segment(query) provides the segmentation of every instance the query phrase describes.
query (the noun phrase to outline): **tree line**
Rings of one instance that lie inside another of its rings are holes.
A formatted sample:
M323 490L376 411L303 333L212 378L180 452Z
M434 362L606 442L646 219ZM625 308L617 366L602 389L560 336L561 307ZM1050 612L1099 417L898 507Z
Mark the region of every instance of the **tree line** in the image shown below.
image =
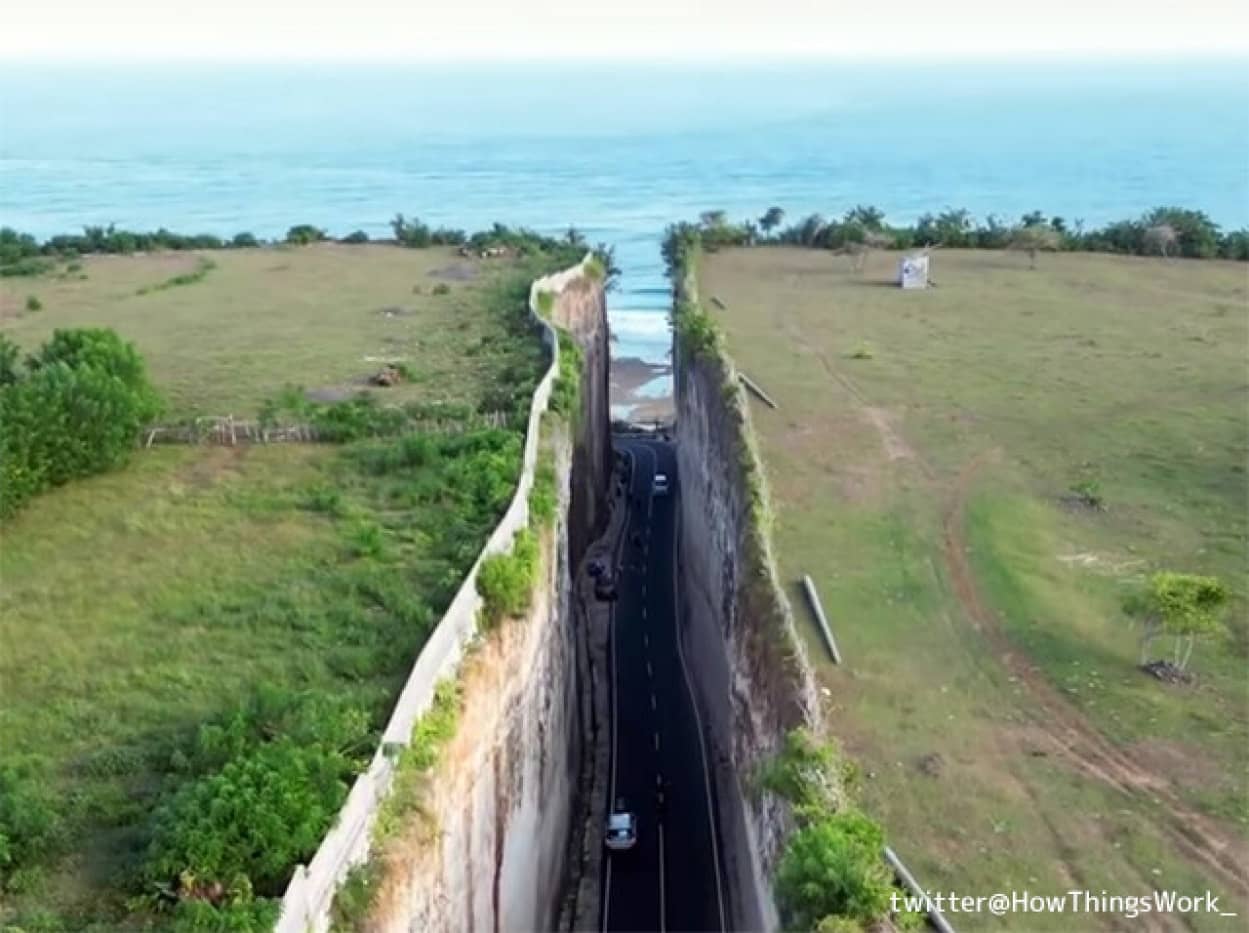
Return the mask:
M965 209L949 209L936 213L925 213L912 224L890 224L881 208L859 204L836 219L815 212L784 226L786 211L775 205L756 218L733 223L721 209L703 212L697 224L676 225L696 232L705 248L745 245L789 245L852 251L874 248L903 250L936 246L955 248L1072 251L1249 261L1249 229L1224 231L1203 211L1160 205L1135 219L1120 220L1098 227L1087 227L1084 221L1032 211L1013 222L990 213L982 222Z
M35 276L51 271L57 262L93 254L125 255L161 251L240 249L279 245L301 246L322 242L365 244L372 241L368 233L358 229L336 239L317 225L302 223L291 226L283 237L267 240L245 231L228 238L206 233L189 235L176 233L165 228L147 232L119 229L114 225L84 227L81 234L59 234L43 240L8 227L0 227L0 277ZM487 229L470 234L459 228L435 227L399 213L389 222L393 238L376 241L417 249L441 246L461 246L481 255L492 250L514 255L567 254L570 265L592 248L575 226L560 237L547 236L531 229L496 223ZM612 246L601 243L591 249L605 266L609 288L618 274Z

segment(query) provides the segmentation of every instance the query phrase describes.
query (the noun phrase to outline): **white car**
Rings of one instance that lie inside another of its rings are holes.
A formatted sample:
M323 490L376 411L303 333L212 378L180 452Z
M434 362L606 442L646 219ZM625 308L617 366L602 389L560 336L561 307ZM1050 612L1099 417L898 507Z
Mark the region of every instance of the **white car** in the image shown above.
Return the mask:
M606 824L605 844L607 848L616 851L628 850L634 846L637 840L637 826L635 814L626 810L623 800L619 800L615 809L609 816Z
M665 473L655 473L653 481L652 492L654 496L664 496L668 494L669 490L669 480Z

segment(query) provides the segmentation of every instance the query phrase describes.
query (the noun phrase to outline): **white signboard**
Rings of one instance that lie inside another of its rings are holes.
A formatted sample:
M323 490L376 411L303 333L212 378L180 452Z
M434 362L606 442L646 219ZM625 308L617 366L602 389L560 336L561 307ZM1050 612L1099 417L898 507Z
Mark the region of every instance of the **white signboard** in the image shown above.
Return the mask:
M912 255L903 257L899 260L898 273L898 283L903 289L926 288L928 284L929 255Z

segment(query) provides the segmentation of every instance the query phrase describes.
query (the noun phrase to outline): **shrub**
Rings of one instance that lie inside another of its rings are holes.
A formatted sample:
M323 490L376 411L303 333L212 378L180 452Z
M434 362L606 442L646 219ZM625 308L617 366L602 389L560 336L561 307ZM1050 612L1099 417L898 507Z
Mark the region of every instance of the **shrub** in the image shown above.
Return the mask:
M43 309L43 304L37 296L33 295L29 295L26 300L25 305L25 309L29 312L37 312Z
M432 289L432 295L441 296L449 294L451 291L450 285L446 283L437 283Z
M301 747L289 739L280 739L235 758L214 774L185 784L157 813L143 874L152 883L171 886L181 899L212 899L215 892L236 890L243 881L262 894L281 894L293 865L313 854L346 796L351 764L344 755L318 747Z
M780 753L763 765L759 773L759 783L761 787L782 797L790 803L801 820L816 819L841 810L847 805L846 782L847 766L833 746L819 744L807 730L795 729L786 734L784 745Z
M381 558L385 551L385 540L381 527L374 522L368 521L362 521L353 525L347 534L353 555L357 557Z
M544 451L536 466L533 485L530 492L529 501L530 523L539 526L548 526L555 518L558 502L557 478L552 454L548 451Z
M19 233L11 227L1 227L0 232L0 265L7 265L16 263L22 260L38 256L40 252L40 246L32 235Z
M30 766L0 765L0 890L12 882L16 873L31 866L51 854L59 842L60 821L53 807L52 797L46 780Z
M778 866L776 888L779 905L788 928L812 929L829 915L845 916L867 924L887 914L893 889L889 870L883 859L884 834L879 825L858 811L847 811L810 824L798 830L790 840Z
M341 493L336 489L326 486L320 486L309 491L305 507L312 511L333 515L339 514L342 508L342 500Z
M132 345L124 342L110 329L59 330L27 363L26 372L15 373L11 359L3 379L13 380L0 387L0 518L12 515L31 495L69 480L118 467L129 458L140 430L160 412L160 400L148 382L144 362Z
M871 346L865 342L858 345L850 354L850 359L863 360L870 360L874 358L874 352Z
M580 347L573 338L561 329L557 336L559 348L559 367L549 402L549 409L557 414L574 417L579 413L580 383L583 364L583 354Z
M259 240L251 232L239 232L231 239L231 246L235 248L254 248L259 246Z
M0 387L10 385L18 381L21 376L20 358L21 354L20 348L5 333L0 333Z
M50 260L37 257L28 257L7 262L0 266L0 277L32 277L44 274L52 269L55 264Z
M1249 260L1249 230L1240 230L1238 231L1230 231L1221 238L1219 248L1219 254L1221 258L1243 261Z
M363 244L369 242L369 237L367 233L361 230L356 230L342 238L340 241L345 244Z
M296 245L306 245L323 241L327 238L326 231L309 224L299 224L288 229L285 238L285 243Z
M371 908L381 876L380 865L375 859L351 867L342 883L335 892L331 910L331 930L357 930L366 928L365 921Z
M483 560L477 578L477 589L483 600L483 615L487 626L494 626L505 618L519 616L529 608L538 565L538 544L535 535L528 529L523 529L515 535L511 553L492 554Z
M262 684L251 698L232 713L218 721L202 725L188 749L176 752L172 764L173 770L197 776L218 771L231 761L246 755L275 738L284 738L302 745L315 745L343 757L357 766L363 765L369 731L368 717L365 712L341 700L314 693L292 691Z
M1211 258L1217 255L1219 250L1218 226L1212 222L1204 212L1176 207L1158 207L1145 216L1143 223L1146 228L1168 228L1173 233L1181 255L1190 258Z
M194 899L179 902L174 912L172 933L255 933L273 928L279 916L280 904L277 900L255 899L246 890L227 893L227 900L219 905L203 900Z

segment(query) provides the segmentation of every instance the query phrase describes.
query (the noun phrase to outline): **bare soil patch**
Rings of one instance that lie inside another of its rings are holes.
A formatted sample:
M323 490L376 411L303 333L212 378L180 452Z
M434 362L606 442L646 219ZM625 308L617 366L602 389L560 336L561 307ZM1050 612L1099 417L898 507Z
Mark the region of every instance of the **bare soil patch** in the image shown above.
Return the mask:
M457 262L429 271L429 276L436 279L465 282L474 280L480 275L479 268L471 263L463 262Z

